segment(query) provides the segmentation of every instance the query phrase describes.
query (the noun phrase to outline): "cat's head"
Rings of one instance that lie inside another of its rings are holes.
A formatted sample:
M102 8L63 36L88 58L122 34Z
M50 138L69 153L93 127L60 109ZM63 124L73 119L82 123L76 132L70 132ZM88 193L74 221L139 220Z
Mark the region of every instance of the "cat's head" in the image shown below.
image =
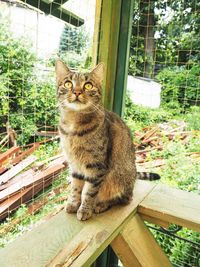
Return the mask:
M68 66L64 64L61 60L57 60L55 65L57 80L58 90L57 94L59 103L60 103L61 107L70 109L75 110L82 110L86 108L94 106L101 102L101 87L103 79L103 75L104 65L103 63L98 64L92 71L84 74L70 70Z

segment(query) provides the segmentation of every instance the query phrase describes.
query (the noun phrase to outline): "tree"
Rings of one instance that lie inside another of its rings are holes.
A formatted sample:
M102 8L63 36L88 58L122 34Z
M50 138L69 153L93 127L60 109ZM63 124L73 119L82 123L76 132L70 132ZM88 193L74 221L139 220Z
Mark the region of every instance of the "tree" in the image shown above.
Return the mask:
M82 54L80 53L86 48L88 41L88 36L84 28L84 26L80 27L75 27L66 23L64 27L63 31L61 35L59 46L59 53L62 54L62 53L72 51L78 54Z
M200 57L198 52L199 48L200 28L199 30L200 18L199 14L200 8L200 3L197 1L182 0L174 1L160 1L162 0L152 1L147 0L145 1L134 1L134 9L130 56L130 66L129 73L149 77L154 77L158 69L168 66L172 66L177 65L177 66L186 65L189 67L192 63L199 62Z

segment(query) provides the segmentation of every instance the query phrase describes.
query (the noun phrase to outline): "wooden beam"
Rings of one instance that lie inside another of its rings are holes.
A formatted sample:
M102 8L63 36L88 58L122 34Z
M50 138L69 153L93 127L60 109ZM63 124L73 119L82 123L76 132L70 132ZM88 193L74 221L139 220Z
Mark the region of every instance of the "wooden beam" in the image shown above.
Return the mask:
M14 154L20 150L20 149L21 148L16 146L11 148L5 152L1 154L0 155L0 166L2 166L5 160L6 161L8 159L10 159L8 158L14 155L12 154Z
M157 267L173 267L169 260L156 241L151 233L147 228L137 213L128 223L121 233L119 238L115 239L112 243L113 248L120 258L120 259L125 267L144 267L148 266ZM124 245L129 249L125 250L123 246ZM122 243L118 242L122 241Z
M153 189L155 185L144 181L138 181L135 186L133 202L126 206L117 206L106 212L98 215L94 215L91 219L85 222L78 221L75 214L66 214L64 211L54 216L48 221L22 236L12 243L0 250L0 266L3 267L12 266L17 262L17 266L21 267L30 266L28 267L49 266L61 266L70 263L70 267L78 266L86 267L90 266L95 260L122 230L135 213L138 205ZM73 257L73 261L70 262L70 256Z
M0 192L0 202L1 202L22 190L32 185L35 186L39 184L41 185L43 184L45 180L51 179L51 177L55 176L66 168L66 167L61 161L59 165L59 162L57 165L49 167L43 171L39 172L32 176L31 175L22 180L20 180L16 183L13 184L9 187L5 189ZM18 166L17 164L16 168Z
M161 219L155 218L142 214L140 214L140 217L144 220L142 221L146 221L150 223L158 225L164 228L168 228L170 224L169 222L163 221Z
M194 193L180 190L179 189L171 188L169 186L158 184L150 194L140 204L138 208L138 212L147 216L170 223L173 223L200 232L200 196Z
M29 156L25 159L23 160L19 163L6 172L0 176L0 185L5 183L22 171L27 167L37 160L37 157L33 155Z
M127 242L124 238L122 234L121 233L112 241L111 245L113 249L117 255L120 260L123 264L124 267L143 267L137 259L135 255Z
M39 1L33 0L20 0L27 4L32 6L42 11L47 15L52 15L66 22L78 27L84 24L84 20L73 13L67 10L61 6L61 4L60 0L59 1L55 1L48 3L42 0L37 0ZM63 1L62 3L66 2L67 1Z
M103 101L104 105L107 109L111 110L113 109L114 89L116 73L117 58L118 44L119 32L120 24L121 10L121 6L122 0L112 0L106 1L108 0L102 0L101 11L100 25L98 55L97 62L105 62L105 69L103 89Z
M103 88L103 101L104 105L107 109L112 110L121 115L123 111L124 98L126 89L128 70L128 60L130 47L130 43L131 29L133 6L133 0L117 0L119 1L111 0L110 1L104 0L97 0L96 10L95 31L93 46L94 55L93 64L94 65L98 62L105 62L105 76Z
M99 42L100 36L100 32L101 18L102 8L101 10L102 4L102 0L96 0L95 15L95 23L94 27L93 42L92 62L92 66L95 67L97 65L98 61Z
M120 115L121 116L123 115L123 111L125 99L125 97L127 85L128 69L129 63L130 41L132 28L133 6L133 0L122 0L120 25L118 46L117 59L116 74L114 90L114 94L113 111Z

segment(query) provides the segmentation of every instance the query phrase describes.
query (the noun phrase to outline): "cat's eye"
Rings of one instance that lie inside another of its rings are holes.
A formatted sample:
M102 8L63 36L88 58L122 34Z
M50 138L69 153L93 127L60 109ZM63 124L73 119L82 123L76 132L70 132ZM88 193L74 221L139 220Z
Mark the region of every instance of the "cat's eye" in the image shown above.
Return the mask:
M72 87L72 82L68 81L66 81L64 85L65 88L67 89L71 89Z
M91 90L93 87L93 85L89 82L85 84L84 87L86 90Z

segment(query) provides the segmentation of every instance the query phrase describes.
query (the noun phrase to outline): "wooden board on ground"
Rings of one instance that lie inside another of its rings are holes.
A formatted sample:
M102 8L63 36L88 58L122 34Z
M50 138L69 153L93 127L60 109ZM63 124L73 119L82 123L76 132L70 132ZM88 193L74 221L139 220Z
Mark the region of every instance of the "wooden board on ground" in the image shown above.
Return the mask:
M153 218L175 224L195 230L200 232L200 196L194 193L180 190L172 188L168 186L158 184L154 189L140 204L138 210L139 213L146 215Z
M15 153L19 151L20 149L20 147L16 147L18 146L14 147L13 147L8 150L5 152L1 154L0 155L0 166L1 166L3 162L13 155Z
M16 175L19 173L34 162L35 161L37 160L37 157L32 155L33 156L30 156L20 162L20 163L13 167L8 171L0 176L0 184L4 184L5 183L11 179Z
M23 267L28 266L33 267L52 266L56 266L56 264L64 264L67 266L90 266L102 252L112 241L135 214L138 204L152 191L155 186L155 184L143 181L137 181L134 193L134 198L130 205L124 206L117 206L102 214L93 216L93 218L85 222L79 222L74 214L67 214L63 211L58 214L45 223L39 226L30 232L22 236L17 240L6 247L0 250L0 266L3 267L11 266L14 262L16 267Z
M34 185L43 183L45 180L56 175L66 168L64 164L60 163L55 166L50 167L45 170L35 174L34 176L29 176L24 178L26 179L22 179L17 183L13 184L9 187L1 191L0 192L0 202L1 202L14 194L27 187L34 184Z
M53 176L46 178L48 179L43 180L38 183L35 183L20 191L16 194L10 197L1 203L0 204L0 220L2 220L8 216L10 212L14 211L15 209L19 208L22 203L26 203L30 200L34 198L33 197L41 191L48 187L57 176L51 175Z

